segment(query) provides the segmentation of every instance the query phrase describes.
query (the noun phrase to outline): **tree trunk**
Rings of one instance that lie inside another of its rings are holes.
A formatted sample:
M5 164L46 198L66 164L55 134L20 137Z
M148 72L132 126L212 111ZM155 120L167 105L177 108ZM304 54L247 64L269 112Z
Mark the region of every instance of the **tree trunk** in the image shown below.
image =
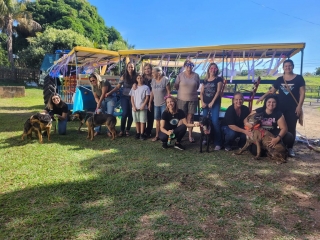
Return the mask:
M8 59L12 68L14 65L13 54L12 43L13 23L12 14L8 14L8 15L5 19L6 30L7 36L7 45Z

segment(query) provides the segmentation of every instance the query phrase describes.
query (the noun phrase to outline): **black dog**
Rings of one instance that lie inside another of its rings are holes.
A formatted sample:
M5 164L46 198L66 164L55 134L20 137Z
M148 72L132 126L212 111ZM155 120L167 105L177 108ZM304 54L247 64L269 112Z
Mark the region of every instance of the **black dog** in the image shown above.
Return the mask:
M80 111L75 111L74 113L70 115L71 120L74 121L76 119L80 120L80 125L78 129L78 131L80 134L80 130L82 126L87 120L87 119L93 115L93 113L92 112Z
M213 128L213 126L211 118L211 114L209 111L209 114L201 119L200 120L200 128L201 132L200 143L200 153L202 153L202 148L203 140L207 141L206 142L206 151L209 152L209 145L211 137L211 133Z

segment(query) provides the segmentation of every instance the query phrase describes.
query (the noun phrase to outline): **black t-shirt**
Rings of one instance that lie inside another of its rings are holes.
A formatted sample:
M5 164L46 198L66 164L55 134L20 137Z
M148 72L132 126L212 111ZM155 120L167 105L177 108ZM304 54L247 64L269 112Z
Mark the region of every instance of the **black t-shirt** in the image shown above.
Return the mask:
M250 111L248 107L243 105L241 107L241 111L240 116L238 116L234 108L234 105L230 105L232 106L229 106L226 112L221 125L223 126L234 125L235 125L240 128L244 128L244 120L250 113Z
M271 132L271 133L276 132L276 131L278 127L277 121L281 118L282 114L282 112L278 110L276 110L271 114L267 114L263 108L262 107L255 110L258 113L263 113L263 118L261 122L261 127Z
M53 109L51 111L47 106L45 109L52 117L55 114L57 114L61 116L62 116L62 113L68 113L68 105L65 103L63 103L61 108L56 106L57 105L53 105Z
M177 113L173 114L169 113L171 112L165 111L162 114L161 120L165 120L165 124L164 128L167 130L172 130L176 128L178 124L181 119L185 118L185 114L182 109L178 109Z
M212 100L216 94L217 90L217 86L219 82L223 82L223 80L221 77L217 77L212 81L204 81L203 84L204 87L203 98L204 103L209 104ZM221 98L220 96L216 99L215 103L219 103L221 102Z
M150 79L149 79L145 77L143 77L144 83L146 85L149 87L150 93L152 91L151 82L152 82L152 78Z
M296 109L297 105L295 101L289 91L287 90L286 85L282 76L278 78L277 79L273 85L275 89L279 90L279 109L283 111L285 110L292 109ZM304 78L300 75L296 75L296 77L290 81L286 81L292 93L298 102L299 102L300 94L300 88L301 86L305 86L305 82Z

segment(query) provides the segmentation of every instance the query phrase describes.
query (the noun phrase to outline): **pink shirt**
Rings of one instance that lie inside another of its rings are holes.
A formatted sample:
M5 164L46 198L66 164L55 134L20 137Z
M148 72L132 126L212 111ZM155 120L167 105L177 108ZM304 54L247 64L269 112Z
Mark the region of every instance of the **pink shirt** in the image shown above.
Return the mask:
M178 93L177 97L179 100L186 101L198 101L198 93L197 91L199 87L200 83L200 79L198 74L197 73L193 73L189 79L182 71L177 77L175 83L175 87L178 91Z

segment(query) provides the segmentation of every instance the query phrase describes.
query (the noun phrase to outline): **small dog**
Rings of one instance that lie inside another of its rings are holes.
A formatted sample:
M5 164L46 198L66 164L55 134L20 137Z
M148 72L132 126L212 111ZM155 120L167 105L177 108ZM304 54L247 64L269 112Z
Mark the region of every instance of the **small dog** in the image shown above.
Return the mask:
M247 140L245 146L238 152L234 154L239 155L242 153L252 144L256 144L257 148L257 155L253 158L257 160L260 158L261 153L261 149L265 149L267 152L267 156L272 160L276 161L277 164L284 163L286 162L287 154L287 152L285 146L280 141L274 148L270 148L268 145L271 140L274 136L273 134L266 130L260 127L261 120L262 118L262 114L256 114L249 116L248 121L250 123L255 127L252 130L253 137L248 137L247 135Z
M74 113L70 115L71 120L73 121L77 119L80 120L80 125L78 129L78 133L80 133L80 130L82 126L87 120L87 119L93 115L93 113L92 112L80 111L75 111Z
M211 117L209 112L208 116L204 117L201 119L200 120L200 128L201 132L200 141L200 153L202 153L202 149L203 141L204 139L206 142L206 151L209 152L209 145L210 141L211 131L213 129Z
M116 136L116 130L115 128L117 121L116 117L110 114L93 114L93 116L89 117L86 122L86 124L88 128L88 132L87 139L93 140L94 136L94 127L104 125L108 128L112 136L112 140L114 140Z
M26 121L24 125L24 131L22 136L22 140L24 140L24 137L27 136L27 138L32 138L32 132L35 132L38 136L40 144L41 143L43 143L42 135L42 131L46 131L48 137L48 141L50 141L50 134L52 126L52 119L50 115L48 114L44 114L38 113L34 115L33 115L28 119Z

